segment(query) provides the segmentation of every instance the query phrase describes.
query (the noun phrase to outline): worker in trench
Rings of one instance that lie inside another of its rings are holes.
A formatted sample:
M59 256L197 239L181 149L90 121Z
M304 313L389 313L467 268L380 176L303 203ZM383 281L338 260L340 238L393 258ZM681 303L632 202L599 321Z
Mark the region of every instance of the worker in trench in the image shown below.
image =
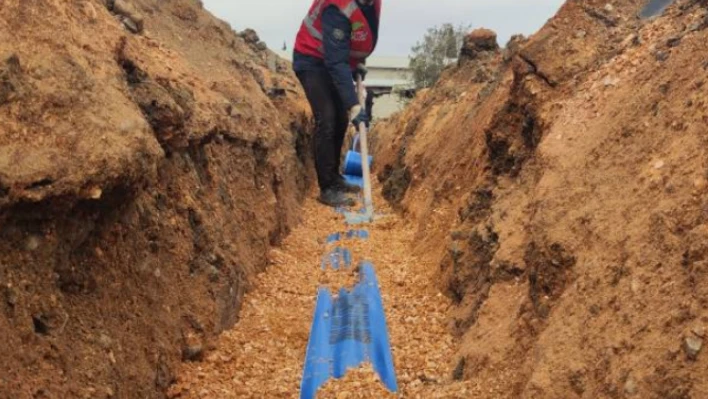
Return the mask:
M366 73L365 60L374 50L377 44L382 0L315 0L303 22L296 39L293 60L293 68L304 89L314 115L316 123L314 155L320 193L319 201L330 206L353 206L356 202L350 195L358 192L361 188L347 183L340 173L340 163L345 134L351 121L357 128L362 121L367 127L371 119L365 109L361 107L354 82L360 75L364 80Z

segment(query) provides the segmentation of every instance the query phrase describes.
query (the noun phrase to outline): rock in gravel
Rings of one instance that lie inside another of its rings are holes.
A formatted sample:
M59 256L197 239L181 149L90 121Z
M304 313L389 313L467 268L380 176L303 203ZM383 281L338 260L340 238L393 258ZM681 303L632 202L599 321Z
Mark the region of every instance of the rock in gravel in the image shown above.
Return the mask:
M40 239L38 236L32 235L25 240L25 249L28 251L35 251L40 245Z
M92 199L97 200L101 198L103 192L101 188L96 186L93 187L88 190L88 197Z
M680 36L676 36L672 37L667 40L667 46L670 47L675 47L679 45L681 41L682 37Z
M639 37L636 33L632 33L625 38L622 43L622 47L625 48L637 46L641 44L641 41Z
M657 61L665 61L669 58L669 54L667 52L663 51L658 51L655 53L655 57Z
M702 18L702 19L689 25L687 29L688 32L694 32L702 30L708 27L708 13L706 13Z
M459 360L459 361L453 372L453 379L457 381L461 381L464 377L464 371L466 363L466 359L464 357Z
M246 29L238 35L243 38L246 43L252 44L256 44L260 42L260 38L255 30L248 28L250 29Z
M204 356L204 349L202 345L198 344L193 344L195 345L190 345L186 346L183 350L183 361L201 361Z
M91 23L95 23L97 20L98 15L96 10L94 6L91 2L87 1L83 3L82 2L81 10Z
M702 349L703 345L703 339L699 337L693 336L689 336L684 339L683 348L686 355L688 359L693 361L697 360L698 356Z
M43 336L49 335L52 328L49 322L47 317L43 314L38 314L33 316L32 317L33 326L34 328L34 332L40 335L45 335Z
M705 178L700 177L694 180L694 187L697 192L701 192L705 191L705 190L708 185L708 183Z
M129 18L125 17L121 19L123 23L126 28L127 29L132 33L136 34L141 32L141 30L137 24L136 23L136 22Z
M127 29L133 33L141 33L144 28L144 18L132 5L124 0L114 0L108 3L108 7L112 12L121 17L122 22Z
M625 383L624 385L624 389L625 393L629 396L634 396L637 392L637 386L635 380L631 377L629 377Z
M0 67L0 105L1 105L14 99L20 94L22 85L21 78L22 70L19 57L17 55L13 55L4 60Z
M618 85L621 79L610 76L607 76L603 81L603 85L606 87L614 87Z
M5 288L5 300L6 302L9 306L14 308L16 306L18 299L18 295L16 291L13 287L9 286Z
M286 95L286 90L282 88L279 88L276 87L268 89L266 94L271 98L273 98L282 97Z
M108 350L113 346L113 340L107 335L103 333L102 332L99 336L98 341L99 344L103 349Z

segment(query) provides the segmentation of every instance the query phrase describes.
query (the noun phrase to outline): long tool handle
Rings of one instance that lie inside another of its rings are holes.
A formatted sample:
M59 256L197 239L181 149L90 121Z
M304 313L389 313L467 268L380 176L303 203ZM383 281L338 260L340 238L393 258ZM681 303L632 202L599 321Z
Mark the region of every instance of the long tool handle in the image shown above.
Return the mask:
M359 126L359 132L362 162L362 167L364 186L364 206L367 215L373 216L374 212L373 208L372 189L369 162L367 132L366 124L362 122ZM366 106L366 94L360 74L357 78L357 90L359 95L360 103L364 110Z

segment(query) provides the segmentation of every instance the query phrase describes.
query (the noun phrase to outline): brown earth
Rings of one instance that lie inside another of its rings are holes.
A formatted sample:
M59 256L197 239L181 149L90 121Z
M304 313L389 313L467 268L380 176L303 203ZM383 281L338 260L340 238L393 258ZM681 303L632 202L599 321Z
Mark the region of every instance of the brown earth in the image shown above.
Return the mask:
M310 184L308 121L306 104L287 65L264 48L252 31L241 36L202 9L200 1L3 0L0 5L0 315L0 398L159 398L175 380L174 370L178 362L202 358L217 334L233 326L252 275L266 267L269 247L280 242L298 220L299 205Z
M317 286L337 287L354 283L352 273L321 273L322 238L342 227L342 219L311 201L300 207L310 185L308 108L287 66L266 49L252 30L237 34L204 11L197 0L75 0L5 0L0 6L0 310L0 398L296 397ZM572 0L532 38L516 37L502 50L489 30L469 34L458 65L451 67L435 87L421 93L405 111L375 129L374 143L382 194L399 213L370 226L373 240L353 247L356 256L374 260L381 284L401 391L405 398L647 398L700 399L708 397L706 341L708 324L708 163L707 144L708 14L706 1L680 0L660 18L643 22L636 17L644 1ZM362 369L326 386L321 397L366 398L386 396L370 370Z
M449 326L462 341L458 352L448 371L485 387L505 377L506 387L489 398L708 398L708 356L695 348L705 344L708 317L706 256L708 249L708 134L708 98L704 87L708 76L708 20L705 1L679 1L656 20L641 21L636 17L643 1L568 1L540 32L527 39L517 38L503 51L484 44L489 35L483 32L469 37L459 64L449 69L435 87L423 93L404 111L376 129L376 153L384 195L416 225L419 253L434 253L439 263L439 284L455 304Z

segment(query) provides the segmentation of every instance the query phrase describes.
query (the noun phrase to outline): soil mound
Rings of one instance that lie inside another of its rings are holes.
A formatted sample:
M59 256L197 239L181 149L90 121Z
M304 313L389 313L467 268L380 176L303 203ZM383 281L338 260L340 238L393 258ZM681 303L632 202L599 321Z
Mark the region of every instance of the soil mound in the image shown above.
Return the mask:
M180 360L200 359L209 348L212 337L236 322L242 297L252 275L265 267L269 247L278 243L298 220L297 209L310 183L306 104L287 65L248 34L240 35L205 11L198 0L89 0L67 1L3 0L0 9L0 314L0 398L159 398L174 381L173 369Z
M646 2L568 1L540 32L527 39L517 37L502 51L485 51L450 68L436 86L422 94L401 114L376 128L376 154L386 198L418 225L418 251L438 254L441 286L456 304L449 324L461 340L459 355L450 365L450 372L475 384L499 388L499 376L504 376L504 386L489 397L504 398L708 398L708 386L702 373L708 368L704 331L708 323L707 283L708 203L708 136L704 133L708 114L706 90L708 25L705 1L677 1L661 16L646 22L638 16Z

